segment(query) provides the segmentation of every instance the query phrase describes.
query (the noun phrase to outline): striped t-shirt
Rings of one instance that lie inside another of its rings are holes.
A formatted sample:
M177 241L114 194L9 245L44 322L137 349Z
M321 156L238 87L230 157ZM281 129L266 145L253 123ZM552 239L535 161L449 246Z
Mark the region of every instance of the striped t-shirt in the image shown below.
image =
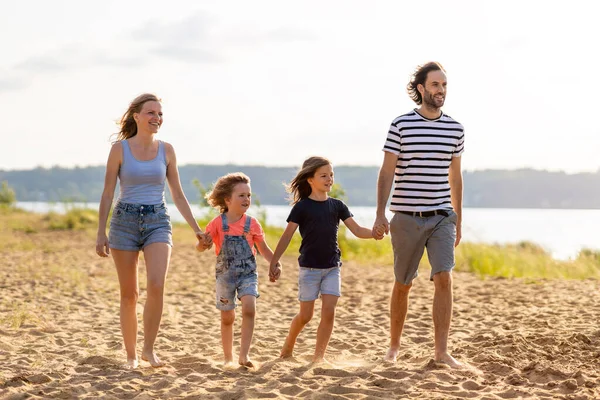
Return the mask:
M391 124L383 150L398 155L398 159L395 171L394 188L390 207L390 211L428 211L452 208L449 181L448 177L450 164L453 157L459 157L464 151L464 129L462 125L443 112L439 118L432 120L425 118L414 110L397 118Z

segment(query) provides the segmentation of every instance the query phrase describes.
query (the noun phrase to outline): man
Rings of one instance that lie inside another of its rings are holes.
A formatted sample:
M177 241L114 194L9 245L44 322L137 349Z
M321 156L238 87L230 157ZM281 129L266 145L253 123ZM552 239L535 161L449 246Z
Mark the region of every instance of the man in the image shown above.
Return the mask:
M417 276L419 263L426 247L432 269L430 278L434 283L433 317L435 336L435 361L457 368L463 366L449 354L447 346L453 301L451 272L454 266L454 247L459 244L461 237L462 203L463 185L461 167L461 156L464 146L463 126L441 111L445 100L447 81L445 71L438 62L428 62L417 69L407 87L410 96L420 107L395 119L392 123L383 149L384 157L377 184L377 214L373 229L381 234L390 232L394 254L395 283L391 297L390 347L385 357L387 361L395 362L399 352L400 339L408 309L408 298L413 279ZM385 210L393 181L395 185L390 208L394 215L389 223L386 217Z

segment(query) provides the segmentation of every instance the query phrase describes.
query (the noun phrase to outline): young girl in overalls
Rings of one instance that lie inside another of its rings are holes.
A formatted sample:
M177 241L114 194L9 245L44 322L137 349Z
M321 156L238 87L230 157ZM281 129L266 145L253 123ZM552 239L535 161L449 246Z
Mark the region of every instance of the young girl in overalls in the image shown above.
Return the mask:
M216 306L221 312L221 336L225 362L226 366L233 363L233 326L235 318L236 298L242 302L241 344L238 364L248 368L255 368L249 357L249 351L253 334L256 304L256 300L259 296L257 266L255 255L255 245L268 262L272 261L273 253L265 241L261 224L254 218L245 214L251 203L251 195L250 178L242 173L232 173L218 179L212 191L206 195L209 205L220 208L220 215L214 218L206 227L206 231L212 238L217 256L216 267ZM206 247L200 242L196 249L203 252Z
M292 196L293 207L287 220L288 224L278 243L270 264L270 274L271 280L279 278L281 271L278 261L288 246L295 231L299 227L302 239L299 259L299 282L298 299L300 303L300 311L293 319L281 353L282 358L291 357L298 336L304 327L312 319L315 301L320 295L322 300L321 320L317 332L316 347L313 358L313 362L323 361L325 352L333 330L336 304L341 294L341 255L337 236L340 219L355 236L361 238L382 238L381 234L359 225L353 218L347 206L340 200L328 196L334 183L333 168L329 160L322 157L312 157L304 161L301 169L291 183L288 189Z

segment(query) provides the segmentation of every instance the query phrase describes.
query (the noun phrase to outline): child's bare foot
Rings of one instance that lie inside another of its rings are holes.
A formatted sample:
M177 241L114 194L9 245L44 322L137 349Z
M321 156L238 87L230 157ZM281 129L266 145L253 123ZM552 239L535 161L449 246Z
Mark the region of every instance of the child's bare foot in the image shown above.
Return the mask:
M234 369L235 367L233 360L225 360L223 366L224 369Z
M135 359L128 359L126 363L122 366L126 369L131 370L138 368L139 364L137 358Z
M280 358L291 358L293 355L293 348L294 347L290 348L287 346L285 344L280 353Z
M317 366L329 368L337 368L335 364L332 363L323 357L321 356L314 356L311 362L312 367L313 366Z
M384 361L390 363L395 363L397 359L397 357L399 353L399 349L395 348L390 348L387 352L386 356L384 357Z
M255 366L254 364L249 358L245 358L245 359L240 358L239 361L239 365L240 365L246 368L251 369L255 368Z
M152 367L156 368L161 367L165 365L158 357L153 351L143 351L141 356L142 360L149 362Z
M435 362L437 363L441 363L447 365L451 368L456 369L461 369L464 367L463 364L458 361L449 354L448 353L444 353L444 354L435 357Z

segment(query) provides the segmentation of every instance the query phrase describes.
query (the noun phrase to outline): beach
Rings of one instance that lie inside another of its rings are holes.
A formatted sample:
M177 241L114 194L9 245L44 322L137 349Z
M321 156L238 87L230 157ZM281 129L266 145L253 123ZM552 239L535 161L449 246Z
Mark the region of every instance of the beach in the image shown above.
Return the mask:
M102 259L94 255L94 235L85 231L14 232L2 249L3 268L0 274L0 399L50 398L163 399L243 399L266 398L352 399L400 398L447 399L490 399L527 398L600 399L600 283L594 279L561 281L485 278L462 272L454 272L454 310L450 341L450 352L469 367L457 371L433 362L433 327L431 315L433 283L428 280L429 271L423 269L414 283L398 361L394 365L383 362L389 339L389 296L393 284L392 259L388 265L361 265L346 260L342 269L342 296L338 304L334 331L326 355L328 363L311 364L319 318L320 299L315 306L315 316L300 335L293 358L283 360L278 357L290 323L299 308L297 300L297 269L295 257L285 257L281 281L269 283L266 262L259 256L259 297L251 357L258 365L257 369L224 368L221 348L219 314L214 304L214 252L196 253L189 230L175 230L173 254L167 282L163 317L155 351L167 365L156 369L142 361L138 370L123 369L125 358L119 324L119 300L117 276L111 259ZM145 266L140 258L139 351L142 345L141 315L145 298ZM241 316L236 315L234 352L238 350Z

